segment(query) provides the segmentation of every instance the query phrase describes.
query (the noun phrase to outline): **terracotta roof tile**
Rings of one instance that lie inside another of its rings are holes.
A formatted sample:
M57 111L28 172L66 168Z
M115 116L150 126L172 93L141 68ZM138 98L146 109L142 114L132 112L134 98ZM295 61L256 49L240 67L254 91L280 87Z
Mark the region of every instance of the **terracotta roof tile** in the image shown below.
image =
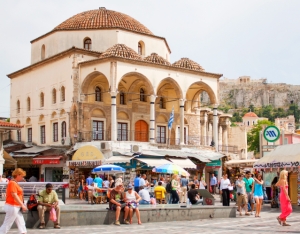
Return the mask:
M144 58L145 61L154 63L158 64L171 66L171 62L170 64L167 60L160 56L156 53L151 53L151 55Z
M258 116L253 112L249 112L245 114L244 117L253 117L258 118Z
M87 11L80 13L75 15L63 22L53 29L53 31L62 30L77 30L96 29L100 29L117 28L153 35L153 33L141 23L129 16L125 14L107 9L101 6L99 9Z
M134 51L134 50L127 46L123 44L115 44L115 45L106 50L105 52L101 54L101 55L99 58L113 57L111 56L119 57L136 60L142 60L142 57Z
M3 121L0 120L0 127L8 127L19 128L23 128L23 125L17 124L12 123Z
M184 68L192 70L201 71L205 71L199 64L194 61L189 59L190 58L181 58L181 59L172 64L172 66L178 67L180 68Z

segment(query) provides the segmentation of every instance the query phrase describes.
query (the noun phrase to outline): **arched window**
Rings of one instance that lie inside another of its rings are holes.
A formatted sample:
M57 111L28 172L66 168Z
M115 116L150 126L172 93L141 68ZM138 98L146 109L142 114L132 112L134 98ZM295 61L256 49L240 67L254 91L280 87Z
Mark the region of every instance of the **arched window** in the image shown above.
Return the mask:
M86 38L84 41L84 49L91 50L92 46L91 48L92 45L92 42L90 38Z
M138 54L141 55L142 55L142 45L139 41L138 46Z
M31 101L29 96L27 99L27 111L30 111L31 109Z
M42 45L41 50L41 58L42 60L45 59L45 45Z
M248 126L250 126L250 122L248 120Z
M18 99L17 104L17 113L20 113L20 101Z
M138 44L138 54L144 56L145 54L145 45L143 41L139 41Z
M65 100L65 88L63 85L61 88L61 102L64 102Z
M120 94L120 103L121 105L125 105L126 104L125 101L125 95L123 91L121 91Z
M66 135L66 123L64 120L61 124L61 137L66 137L67 133Z
M145 96L145 92L143 88L141 88L140 91L140 100L141 102L145 102L146 100Z
M44 94L45 93L41 92L40 97L40 107L44 107Z
M164 98L162 97L160 97L159 104L159 108L161 109L165 109L165 105Z
M55 104L56 102L56 91L55 87L52 91L52 103Z
M95 101L100 101L98 102L102 101L101 98L101 88L97 86L95 89Z

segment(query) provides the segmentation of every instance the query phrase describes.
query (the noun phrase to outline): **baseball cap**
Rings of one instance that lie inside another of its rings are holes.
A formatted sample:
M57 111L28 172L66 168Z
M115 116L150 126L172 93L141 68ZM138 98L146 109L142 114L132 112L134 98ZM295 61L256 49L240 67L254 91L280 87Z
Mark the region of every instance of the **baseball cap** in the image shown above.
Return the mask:
M127 189L133 189L133 187L130 183L127 187Z

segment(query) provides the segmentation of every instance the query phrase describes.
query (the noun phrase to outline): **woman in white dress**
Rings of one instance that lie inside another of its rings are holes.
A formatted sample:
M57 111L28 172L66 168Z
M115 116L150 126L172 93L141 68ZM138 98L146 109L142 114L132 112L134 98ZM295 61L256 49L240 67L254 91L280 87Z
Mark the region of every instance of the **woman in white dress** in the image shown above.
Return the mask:
M201 179L199 183L199 189L205 189L206 185L207 185L204 179L204 177L201 177Z
M129 220L128 222L127 217L124 216L124 223L127 224L132 224L132 219L134 210L136 212L136 216L138 221L138 224L141 225L140 213L138 207L139 202L141 199L141 198L137 192L133 191L133 187L130 183L127 188L128 189L126 193L125 192L124 201L128 203L129 209Z

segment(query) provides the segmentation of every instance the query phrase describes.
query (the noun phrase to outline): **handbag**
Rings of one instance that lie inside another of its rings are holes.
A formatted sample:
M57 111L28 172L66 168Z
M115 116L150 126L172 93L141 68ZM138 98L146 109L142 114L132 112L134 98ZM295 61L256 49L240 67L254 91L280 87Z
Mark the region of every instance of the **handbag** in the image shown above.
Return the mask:
M274 198L271 202L271 208L279 208L279 205L275 199Z
M212 187L210 185L209 190L209 192L212 193Z

